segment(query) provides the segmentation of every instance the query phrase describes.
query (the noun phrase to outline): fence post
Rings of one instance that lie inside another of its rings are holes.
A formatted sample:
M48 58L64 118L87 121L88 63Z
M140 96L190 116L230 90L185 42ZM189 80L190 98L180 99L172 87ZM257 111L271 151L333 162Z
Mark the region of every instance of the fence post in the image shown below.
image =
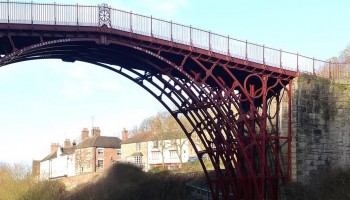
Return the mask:
M263 45L263 65L265 65L265 45Z
M192 26L190 24L190 46L193 47L192 34Z
M151 37L153 37L153 21L152 23L153 19L152 14L151 16L151 25L150 23L151 27Z
M248 60L248 44L246 39L245 44L245 59Z
M77 4L76 10L77 16L76 14L77 21L77 25L79 25L79 22L78 17L79 19L78 14L78 2Z
M133 33L132 22L132 11L130 11L130 29L131 33Z
M170 34L171 37L171 41L173 42L173 29L172 31L173 27L173 24L171 19L170 23L170 27L171 25L170 30L171 34L170 32L171 36Z
M314 61L315 61L313 56L313 75L315 75L315 70Z
M280 49L280 67L282 70L282 49Z
M211 31L209 30L208 34L209 34L208 38L209 36L209 51L211 51Z
M10 22L9 19L10 18L9 15L10 10L9 5L10 7L9 2L9 0L7 0L7 4L8 18L8 24Z
M55 21L54 23L56 26L57 22L57 13L56 8L57 10L56 6L56 2L54 2L54 19Z
M230 42L229 44L230 40L230 36L228 35L227 39L228 38L227 42L228 41L227 51L227 55L230 56Z
M297 72L299 72L299 54L297 52Z
M33 26L33 1L31 1L31 23Z

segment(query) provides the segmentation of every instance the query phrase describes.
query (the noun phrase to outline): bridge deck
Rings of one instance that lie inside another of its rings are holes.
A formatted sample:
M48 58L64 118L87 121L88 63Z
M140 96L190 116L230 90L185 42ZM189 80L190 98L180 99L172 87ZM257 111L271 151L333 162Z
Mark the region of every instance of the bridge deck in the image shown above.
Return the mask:
M322 61L292 53L255 44L221 35L189 26L183 25L168 21L111 8L104 4L97 6L53 4L25 3L11 2L0 2L0 37L7 36L40 36L42 40L47 41L52 38L65 38L72 35L88 34L98 32L102 34L110 34L115 36L124 37L137 42L157 47L161 46L186 52L187 51L209 59L216 59L220 62L226 62L228 66L232 65L238 67L245 66L243 70L251 70L266 73L283 74L289 77L293 77L297 76L298 72L306 72L316 74L324 73L327 63ZM1 42L6 44L6 49L0 49L0 55L11 52L12 45L3 38ZM19 40L14 43L18 49L29 43Z

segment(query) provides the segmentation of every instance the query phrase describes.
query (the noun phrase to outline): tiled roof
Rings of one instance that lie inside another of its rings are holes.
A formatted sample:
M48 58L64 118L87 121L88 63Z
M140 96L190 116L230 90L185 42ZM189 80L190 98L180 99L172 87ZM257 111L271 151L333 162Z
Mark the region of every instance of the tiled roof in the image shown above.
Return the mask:
M63 148L62 149L62 155L68 155L76 153L75 152L75 150L76 146L71 146L73 147Z
M41 162L52 159L57 157L57 151L54 152L50 154L40 161Z
M111 148L121 148L121 139L120 139L117 137L99 136L95 137L91 137L84 140L79 144L75 147L79 149L80 148L96 147Z
M152 131L148 131L150 132L141 132L134 135L133 135L129 138L124 141L123 140L123 144L137 143L149 141L152 141L153 135L154 135Z
M165 140L170 140L175 139L184 138L186 137L185 134L179 136L178 134L172 135L174 134L166 133L165 134L160 136L159 133L155 133L154 131L150 131L146 132L141 132L137 133L121 143L124 144L137 143L150 141Z
M62 155L67 155L74 154L75 152L75 147L77 146L73 146L71 147L65 148L61 148ZM50 154L40 161L41 162L55 158L57 158L57 151L54 152Z
M136 156L142 156L144 155L140 152L134 152L131 156L135 157Z

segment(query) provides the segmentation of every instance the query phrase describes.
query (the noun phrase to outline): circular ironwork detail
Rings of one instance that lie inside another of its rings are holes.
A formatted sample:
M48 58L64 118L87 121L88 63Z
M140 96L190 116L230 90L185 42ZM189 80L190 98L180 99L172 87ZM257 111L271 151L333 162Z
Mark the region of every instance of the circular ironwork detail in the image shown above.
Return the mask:
M106 4L101 4L99 7L99 25L100 27L104 25L105 25L109 28L111 28L111 8Z

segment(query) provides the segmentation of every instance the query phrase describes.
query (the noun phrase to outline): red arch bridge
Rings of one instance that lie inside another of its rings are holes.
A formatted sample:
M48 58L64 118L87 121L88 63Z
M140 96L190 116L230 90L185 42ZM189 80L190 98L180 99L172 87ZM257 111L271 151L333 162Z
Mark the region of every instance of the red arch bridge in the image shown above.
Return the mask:
M204 170L213 199L230 199L232 195L237 199L278 199L278 185L291 179L291 117L292 79L302 72L331 76L332 64L299 55L238 40L196 28L112 8L105 4L96 6L26 3L4 1L0 3L0 66L29 60L44 59L60 59L68 62L83 61L108 69L128 78L149 92L170 112L180 125L194 147L193 135L197 135L203 146L202 150L195 149ZM284 114L283 130L281 130L280 111L282 97L287 99L288 106ZM203 162L203 155L210 159L214 167L214 173L209 173ZM179 115L185 117L190 123L192 127L185 127L179 119Z

